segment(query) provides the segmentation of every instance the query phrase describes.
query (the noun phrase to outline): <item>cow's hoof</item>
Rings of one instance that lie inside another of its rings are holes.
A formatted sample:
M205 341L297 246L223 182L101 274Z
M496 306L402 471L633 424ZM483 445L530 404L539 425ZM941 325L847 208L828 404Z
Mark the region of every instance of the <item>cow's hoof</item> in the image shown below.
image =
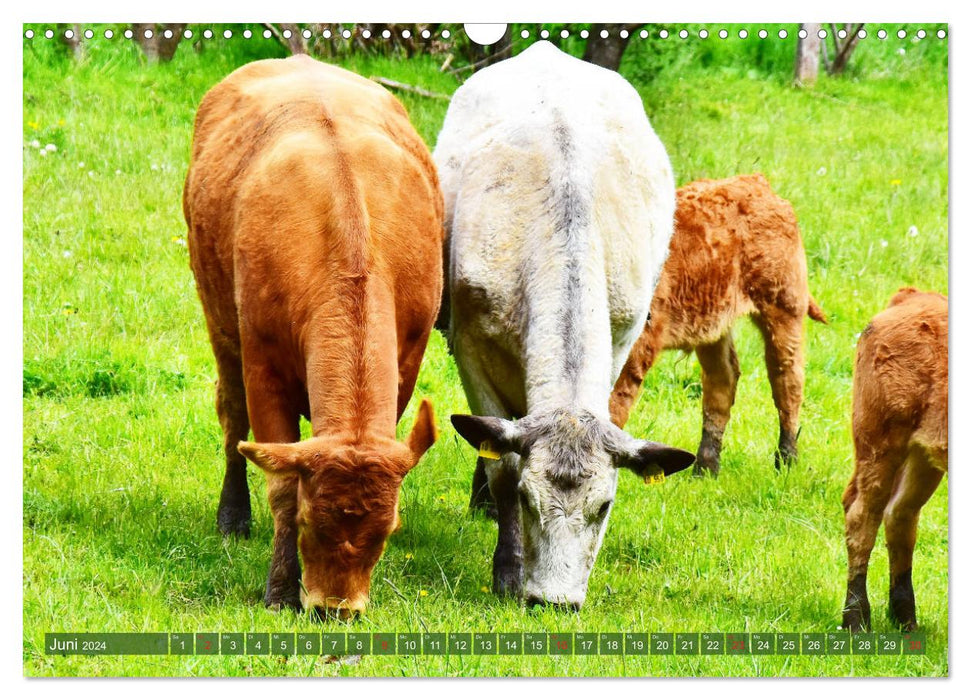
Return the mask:
M219 530L224 536L233 536L245 538L249 538L250 534L251 518L251 513L250 508L228 507L220 507L217 516L217 522Z
M704 462L696 461L696 462L693 468L693 476L700 478L707 477L717 478L720 470L719 462L716 460L713 462Z
M842 626L843 630L855 633L860 632L868 632L871 628L871 618L869 604L864 605L858 604L844 608Z
M265 606L273 612L279 612L285 609L290 609L298 612L302 612L302 605L298 595L295 597L291 595L287 596L273 597L267 595L264 600Z
M795 437L783 436L775 453L774 458L775 467L777 471L787 470L794 466L798 458L798 452Z
M494 570L493 577L493 592L498 595L512 597L519 597L522 590L522 571L521 567L506 567Z

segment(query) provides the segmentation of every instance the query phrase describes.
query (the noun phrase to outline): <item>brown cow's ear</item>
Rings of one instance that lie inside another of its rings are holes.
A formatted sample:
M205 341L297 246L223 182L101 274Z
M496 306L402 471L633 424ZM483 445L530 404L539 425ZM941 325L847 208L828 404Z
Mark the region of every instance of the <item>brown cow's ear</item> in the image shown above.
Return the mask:
M406 443L413 456L413 461L410 467L415 466L424 454L434 443L438 436L438 430L436 425L435 416L432 404L428 399L422 399L415 422Z
M280 443L253 443L242 440L238 445L238 451L254 464L267 472L280 474L295 470L298 465L298 458L300 451L291 445Z

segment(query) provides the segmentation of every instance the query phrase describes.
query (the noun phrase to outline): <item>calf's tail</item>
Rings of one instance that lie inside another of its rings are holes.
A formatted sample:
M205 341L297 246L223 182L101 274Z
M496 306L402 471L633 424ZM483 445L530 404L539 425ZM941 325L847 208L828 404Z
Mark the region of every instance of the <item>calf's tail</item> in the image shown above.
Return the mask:
M824 324L829 324L825 313L815 300L811 297L809 298L808 315L811 319Z

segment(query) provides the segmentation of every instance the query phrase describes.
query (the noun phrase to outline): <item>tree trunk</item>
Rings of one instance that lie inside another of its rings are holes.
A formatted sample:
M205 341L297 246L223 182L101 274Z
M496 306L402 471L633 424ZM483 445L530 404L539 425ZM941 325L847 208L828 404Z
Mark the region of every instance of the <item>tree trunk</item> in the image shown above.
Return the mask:
M800 85L809 85L814 84L818 76L820 58L821 40L818 34L822 24L800 24L800 30L805 30L808 35L804 38L799 38L797 43L795 69L795 84Z
M615 71L619 69L623 54L634 31L639 28L642 24L592 24L590 30L590 35L586 42L583 60ZM620 35L621 30L627 30L628 34L626 38ZM608 36L602 38L601 33L604 29L608 32Z
M82 30L80 24L56 24L59 41L69 49L74 59L79 61L83 56L83 45L81 41L81 34ZM65 33L69 27L73 32L73 36L68 38Z
M836 30L835 25L831 26L836 52L834 59L827 71L832 75L838 75L843 73L856 46L859 38L859 31L865 26L861 23L854 28L852 24L845 24L844 28L847 32L847 36L844 40L839 40Z
M133 23L131 26L135 39L149 62L167 62L172 59L182 38L182 34L186 26L186 23L176 24L169 24ZM145 37L145 30L152 30L152 37ZM167 38L164 34L167 30L172 32L172 36Z

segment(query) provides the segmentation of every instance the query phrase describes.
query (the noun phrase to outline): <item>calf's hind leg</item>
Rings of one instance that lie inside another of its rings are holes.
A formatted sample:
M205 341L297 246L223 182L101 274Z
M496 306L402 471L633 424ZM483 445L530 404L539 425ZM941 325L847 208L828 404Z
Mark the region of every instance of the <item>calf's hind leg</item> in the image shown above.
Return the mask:
M884 512L883 519L889 556L890 576L889 617L906 632L916 628L915 600L911 577L913 552L916 541L918 521L921 509L937 488L943 476L943 472L931 465L924 452L918 448L913 451L898 475L892 497Z
M251 515L250 495L247 482L246 459L237 449L238 443L248 437L250 425L248 418L240 357L238 353L225 349L216 350L218 377L216 388L216 407L224 437L225 474L217 514L217 524L221 534L248 537L250 533Z
M853 632L871 629L871 612L867 592L867 574L869 561L883 513L890 498L895 474L902 460L899 454L884 450L879 452L871 451L864 457L857 456L856 468L843 497L845 516L845 532L848 560L847 592L843 610L843 628ZM875 479L870 475L879 475Z
M799 413L803 397L804 373L804 363L802 343L803 327L802 317L775 310L769 310L754 319L763 336L767 371L772 390L773 399L779 415L780 433L778 448L775 455L775 468L780 471L783 466L790 467L798 455L797 445Z
M694 474L699 477L708 474L716 477L720 469L720 455L723 437L735 398L737 383L740 373L739 363L730 331L724 336L712 344L697 346L696 351L702 370L703 412L703 432L695 463Z

